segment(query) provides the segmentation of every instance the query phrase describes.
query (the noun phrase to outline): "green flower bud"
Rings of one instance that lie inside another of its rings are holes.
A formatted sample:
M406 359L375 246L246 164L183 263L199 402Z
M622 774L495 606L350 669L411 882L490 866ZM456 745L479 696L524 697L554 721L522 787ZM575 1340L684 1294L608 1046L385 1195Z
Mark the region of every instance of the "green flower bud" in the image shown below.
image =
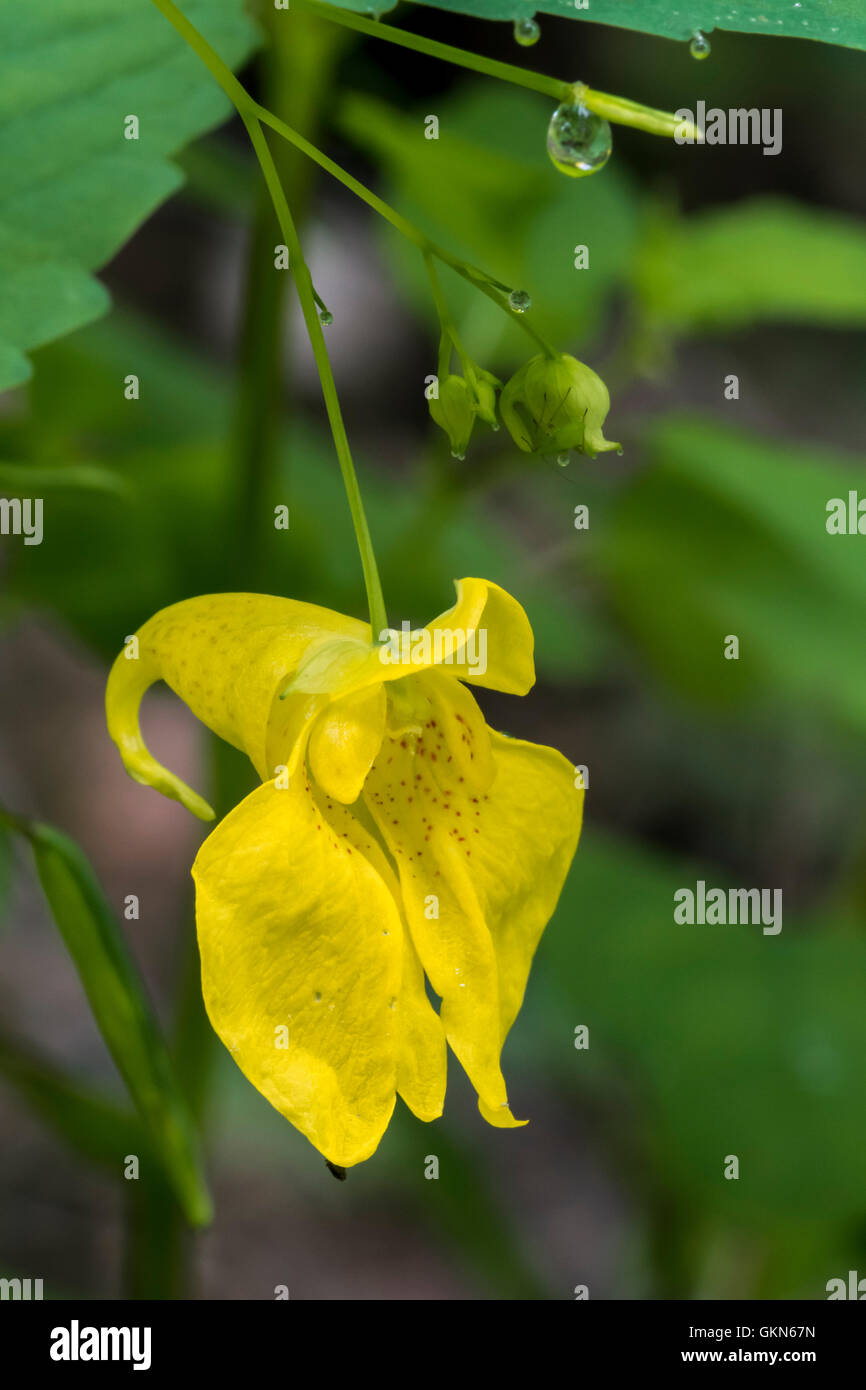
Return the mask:
M495 429L499 428L496 412L496 398L495 387L501 386L501 382L489 373L479 370L474 384L475 410L477 417Z
M473 394L463 377L451 374L439 383L438 396L429 400L430 417L448 434L452 454L459 459L464 458L476 417L476 402Z
M513 438L520 448L528 452L565 453L574 449L595 458L596 453L619 449L621 445L604 439L602 427L610 406L609 392L601 378L587 366L568 354L553 359L539 354L521 367L504 387L499 401L501 415Z

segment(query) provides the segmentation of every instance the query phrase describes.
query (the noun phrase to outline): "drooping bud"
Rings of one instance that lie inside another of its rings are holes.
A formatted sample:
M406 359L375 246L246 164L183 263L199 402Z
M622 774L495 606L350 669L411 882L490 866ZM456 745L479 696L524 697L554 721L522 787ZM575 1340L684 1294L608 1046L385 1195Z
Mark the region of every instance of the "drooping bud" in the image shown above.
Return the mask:
M604 439L602 427L610 406L609 393L602 379L590 368L573 357L565 354L555 358L539 354L520 368L504 387L499 402L502 417L516 443L523 451L562 454L574 449L594 457L600 452L620 449L620 444Z
M475 372L474 389L475 411L479 419L491 426L494 430L499 428L496 412L496 389L501 387L501 381L490 373L478 367Z
M466 378L449 373L440 383L438 396L429 400L430 417L450 436L452 454L459 459L464 458L476 417L495 429L499 428L496 412L496 389L501 388L501 381L490 373L474 364L465 363Z
M439 385L438 397L429 399L430 417L448 434L453 457L464 459L476 417L476 402L465 378L450 373Z

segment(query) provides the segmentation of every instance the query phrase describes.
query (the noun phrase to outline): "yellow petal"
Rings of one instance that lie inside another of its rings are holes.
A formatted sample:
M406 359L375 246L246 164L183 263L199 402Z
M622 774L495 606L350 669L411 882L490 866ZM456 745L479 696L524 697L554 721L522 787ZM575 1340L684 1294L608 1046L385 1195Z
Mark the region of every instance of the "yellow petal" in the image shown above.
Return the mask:
M534 685L533 634L525 611L505 590L485 580L471 578L456 581L457 603L425 628L405 633L394 631L389 640L366 646L355 637L340 637L309 650L282 694L293 714L285 720L282 740L295 747L303 726L312 722L324 704L383 681L394 682L435 668L463 681L509 693L524 694Z
M500 586L484 579L468 578L455 582L457 601L453 607L429 624L428 628L443 650L450 650L454 659L449 663L449 673L474 685L520 695L526 694L535 683L533 633L527 616L521 605ZM476 634L466 645L453 637L455 633ZM484 652L486 670L480 670L482 648Z
M373 821L361 801L350 813L344 806L332 805L327 807L329 816L338 834L345 835L362 851L385 883L400 911L402 931L402 975L401 990L396 1004L397 1020L396 1057L398 1093L417 1118L428 1122L441 1115L444 1106L447 1072L446 1043L442 1023L427 997L423 970L404 917L399 882L377 839ZM369 834L363 831L369 823Z
M275 698L309 649L340 634L369 645L369 626L317 606L263 595L223 594L186 600L158 612L136 633L137 647L129 642L112 667L106 693L107 725L131 776L181 801L195 814L212 819L209 806L154 759L147 750L139 729L138 710L144 691L159 678L165 681L209 728L250 757L263 780L273 776L275 768L267 766L268 720Z
M124 652L120 654L113 665L106 691L106 711L108 731L119 750L127 772L135 781L152 787L167 797L179 801L193 814L203 820L213 820L215 813L207 802L179 778L161 765L151 754L144 743L139 724L139 708L144 693L161 676L160 667L154 657L145 651L139 658L128 658Z
M380 684L333 702L320 715L313 726L308 749L309 765L317 784L329 795L341 803L350 804L360 795L368 772L380 749L385 727L386 699L384 687Z
M403 984L400 1045L398 1053L397 1091L416 1117L424 1121L432 1121L443 1113L446 1085L447 1061L445 1032L439 1015L433 1010L427 997L423 969L408 928L404 932Z
M579 834L583 793L574 788L572 767L556 751L491 733L494 777L487 792L478 794L455 776L449 786L433 775L429 746L387 736L363 795L397 864L410 929L425 971L442 1000L441 1017L448 1041L479 1093L482 1112L490 1122L504 1127L516 1123L510 1113L499 1061L502 1044L519 1009L535 947L557 901Z
M541 936L554 911L577 846L582 820L584 789L574 787L574 768L557 750L490 732L496 774L477 823L481 829L478 854L473 853L473 887L492 935L498 967L501 1039L503 1043L522 1005L532 959Z
M486 791L495 776L489 729L473 694L457 680L438 671L413 678L405 684L407 697L418 707L419 697L423 697L428 718L424 721L422 733L412 745L419 762L428 759L430 771L439 788L444 791Z
M394 1107L404 959L402 925L395 900L366 855L374 850L373 838L347 816L332 822L325 798L317 799L302 775L283 790L267 782L244 800L204 842L193 868L204 999L211 1023L250 1082L333 1163L347 1167L366 1159L376 1148Z

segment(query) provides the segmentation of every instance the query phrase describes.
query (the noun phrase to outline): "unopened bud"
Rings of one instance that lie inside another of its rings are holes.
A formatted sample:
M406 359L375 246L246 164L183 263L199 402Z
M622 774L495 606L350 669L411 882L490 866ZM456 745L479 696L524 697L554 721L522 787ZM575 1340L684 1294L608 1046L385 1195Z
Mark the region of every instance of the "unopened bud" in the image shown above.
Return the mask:
M459 459L464 458L475 421L476 412L475 401L468 385L463 377L452 374L439 383L439 396L428 401L431 418L448 434L452 454Z
M602 427L610 406L609 393L603 381L595 372L572 356L564 355L555 358L539 355L529 360L506 384L500 398L500 413L514 440L523 451L559 454L574 450L596 457L596 453L620 449L620 444L604 439Z

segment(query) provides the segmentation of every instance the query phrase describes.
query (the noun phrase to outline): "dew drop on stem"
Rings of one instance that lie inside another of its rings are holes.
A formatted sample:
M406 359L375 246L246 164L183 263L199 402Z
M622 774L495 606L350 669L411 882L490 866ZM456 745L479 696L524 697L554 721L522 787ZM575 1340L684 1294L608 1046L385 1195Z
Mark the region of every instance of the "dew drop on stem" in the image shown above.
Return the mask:
M580 104L561 104L553 113L547 135L547 151L556 168L573 178L591 175L605 166L612 152L612 134L609 122L593 113Z

